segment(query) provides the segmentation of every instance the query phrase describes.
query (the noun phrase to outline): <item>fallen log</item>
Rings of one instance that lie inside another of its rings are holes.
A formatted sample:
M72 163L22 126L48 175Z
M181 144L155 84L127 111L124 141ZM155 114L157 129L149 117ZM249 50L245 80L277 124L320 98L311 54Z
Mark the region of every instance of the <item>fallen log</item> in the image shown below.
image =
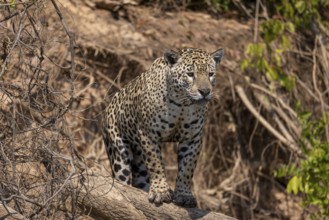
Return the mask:
M68 177L67 181L64 181L62 186L71 192L74 197L77 196L77 204L80 209L86 215L98 220L107 219L121 219L126 220L135 219L139 220L152 219L178 220L185 219L222 220L233 220L235 219L220 213L207 211L196 208L184 208L177 206L173 203L156 206L148 202L148 197L147 193L139 189L130 186L124 185L118 182L111 177L102 175L100 171L95 171L88 170L88 172L76 173L69 177ZM27 219L26 217L5 203L0 202L0 219ZM40 168L41 164L33 163L35 164L28 164L30 168Z
M89 174L84 173L71 180L72 186L79 187L82 183L83 187L79 190L78 197L78 206L81 208L92 217L98 219L178 219L193 219L216 220L233 220L235 219L220 213L207 211L196 208L183 208L171 203L157 206L148 202L147 193L136 188L122 184L110 177L98 175L97 173Z

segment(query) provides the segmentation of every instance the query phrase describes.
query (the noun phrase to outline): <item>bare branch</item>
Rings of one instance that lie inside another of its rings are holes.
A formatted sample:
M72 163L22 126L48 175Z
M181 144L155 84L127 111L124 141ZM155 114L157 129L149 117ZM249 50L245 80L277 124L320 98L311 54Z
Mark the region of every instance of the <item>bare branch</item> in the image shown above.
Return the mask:
M247 97L242 87L238 85L235 86L235 87L238 94L241 99L250 112L255 116L264 127L268 129L269 132L273 134L276 138L285 144L292 152L296 152L298 155L302 155L302 153L301 151L295 143L291 142L288 140L279 132L272 126L268 123L264 117L260 115L260 113L256 110Z

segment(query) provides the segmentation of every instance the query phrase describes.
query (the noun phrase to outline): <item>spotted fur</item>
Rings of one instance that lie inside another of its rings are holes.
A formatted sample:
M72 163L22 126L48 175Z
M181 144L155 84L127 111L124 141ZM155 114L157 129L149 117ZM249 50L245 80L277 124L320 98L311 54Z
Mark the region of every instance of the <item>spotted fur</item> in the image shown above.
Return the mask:
M215 83L216 65L221 61L223 54L223 48L210 54L200 49L186 48L177 52L172 50L166 52L163 57L156 59L150 68L132 81L113 97L107 108L104 123L104 139L108 156L110 160L114 177L123 183L131 185L149 192L149 201L158 205L164 202L169 202L173 200L176 204L187 207L196 207L196 201L191 192L192 178L201 146L202 136L202 131L206 117L208 101L212 98L213 94L212 90ZM160 146L161 142L178 142L178 173L174 193L167 183Z

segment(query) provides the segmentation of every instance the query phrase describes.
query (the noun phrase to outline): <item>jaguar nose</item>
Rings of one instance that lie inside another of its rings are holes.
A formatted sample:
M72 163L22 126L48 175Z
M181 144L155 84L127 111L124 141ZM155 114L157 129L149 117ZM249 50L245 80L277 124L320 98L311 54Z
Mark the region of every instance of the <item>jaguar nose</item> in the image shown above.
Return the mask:
M202 89L198 89L199 93L204 97L206 97L208 94L209 96L209 94L211 90L209 88L206 88Z

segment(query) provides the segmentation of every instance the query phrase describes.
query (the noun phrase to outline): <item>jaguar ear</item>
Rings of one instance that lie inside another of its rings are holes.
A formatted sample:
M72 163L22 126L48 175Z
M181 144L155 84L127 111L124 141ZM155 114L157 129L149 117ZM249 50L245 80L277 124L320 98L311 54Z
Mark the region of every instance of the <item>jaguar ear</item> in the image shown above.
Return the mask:
M164 57L166 61L169 65L175 65L173 64L177 63L179 56L177 52L172 50L169 50L164 53Z
M217 50L211 54L217 65L218 64L221 62L221 61L224 55L224 49L221 48Z

